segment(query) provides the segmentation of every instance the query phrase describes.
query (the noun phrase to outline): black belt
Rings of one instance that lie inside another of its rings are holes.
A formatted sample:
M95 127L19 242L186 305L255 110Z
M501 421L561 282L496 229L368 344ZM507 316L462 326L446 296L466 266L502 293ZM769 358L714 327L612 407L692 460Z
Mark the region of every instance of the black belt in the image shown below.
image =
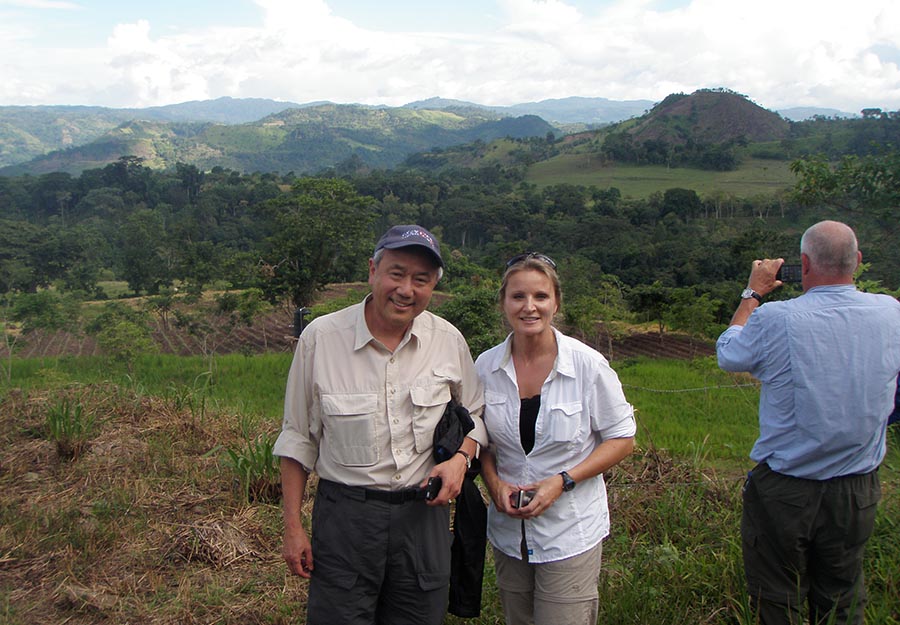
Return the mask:
M345 485L328 480L319 479L320 487L324 485L327 490L332 490L337 491L353 499L369 501L377 501L390 504L400 504L412 501L425 500L425 490L421 488L410 488L394 491L371 489L365 487Z
M396 491L386 491L370 489L363 489L366 500L372 500L392 504L400 504L417 500L425 500L425 493L424 489L417 489L407 489Z

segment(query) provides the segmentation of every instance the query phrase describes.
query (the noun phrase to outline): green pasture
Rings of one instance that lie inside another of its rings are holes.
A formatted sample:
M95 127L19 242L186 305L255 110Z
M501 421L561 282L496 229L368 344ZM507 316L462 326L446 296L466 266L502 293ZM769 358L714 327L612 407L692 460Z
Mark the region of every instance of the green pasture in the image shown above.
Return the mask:
M254 466L269 463L264 443L279 430L285 381L291 356L285 353L256 356L232 355L212 359L161 355L139 357L128 370L102 358L50 358L7 361L9 377L0 382L0 563L0 621L14 625L36 622L182 622L287 624L304 621L306 581L288 576L279 555L282 525L278 500L247 501ZM755 436L758 386L750 377L723 373L711 357L692 361L626 360L613 362L638 417L637 451L607 474L613 532L604 544L599 623L629 625L666 624L753 625L745 596L740 547L740 491ZM881 473L884 495L866 559L867 623L900 625L900 432L894 427ZM37 454L42 420L60 423L83 416L92 418L80 431L96 437L96 451L66 462ZM488 554L480 618L447 617L445 625L494 625L504 622ZM237 558L214 539L237 533L256 552ZM41 572L39 586L22 576ZM103 449L111 450L115 457L102 458Z
M617 187L624 197L645 198L656 192L662 192L671 188L694 189L701 197L717 193L730 194L736 197L751 197L759 195L771 195L794 186L795 178L789 169L789 162L785 161L748 158L737 170L725 172L708 171L690 168L668 168L664 166L645 166L614 164L605 164L593 154L583 153L573 153L558 156L531 166L525 180L541 188L557 184L569 184L604 188Z
M285 381L291 360L290 353L272 353L259 355L234 354L218 356L212 361L202 356L186 357L160 354L139 356L129 369L103 356L18 359L12 361L11 385L24 391L59 388L71 385L110 384L123 387L140 395L164 397L168 395L189 393L203 398L210 410L237 412L255 420L271 419L274 427L279 426L283 407Z
M639 426L637 444L662 449L676 456L689 458L702 453L710 462L731 465L744 460L755 439L757 388L752 379L734 376L720 371L711 357L690 362L662 360L630 360L614 362L628 398L635 407ZM142 395L161 396L187 392L202 394L210 409L236 412L279 425L282 413L285 381L291 360L289 352L258 355L231 354L216 357L212 362L201 356L185 357L161 354L139 356L129 370L102 356L17 359L12 360L12 386L25 390L64 387L68 385L109 383L131 389Z

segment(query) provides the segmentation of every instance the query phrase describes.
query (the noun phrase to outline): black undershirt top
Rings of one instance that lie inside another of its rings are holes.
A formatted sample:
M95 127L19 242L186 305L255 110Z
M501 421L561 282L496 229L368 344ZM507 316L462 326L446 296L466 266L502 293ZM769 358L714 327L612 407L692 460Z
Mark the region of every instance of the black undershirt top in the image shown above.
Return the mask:
M521 445L526 454L530 453L534 446L535 442L535 434L536 422L540 407L540 394L531 397L521 399L520 414L520 425L519 425Z

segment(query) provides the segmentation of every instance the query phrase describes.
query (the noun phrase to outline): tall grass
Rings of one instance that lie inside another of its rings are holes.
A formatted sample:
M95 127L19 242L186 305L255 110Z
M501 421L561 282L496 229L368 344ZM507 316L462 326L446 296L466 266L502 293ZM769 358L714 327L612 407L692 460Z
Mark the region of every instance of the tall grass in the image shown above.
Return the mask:
M60 458L68 460L76 460L85 450L96 428L96 416L79 401L65 397L47 409L46 427L49 438L56 444L57 453Z
M758 386L751 377L727 374L718 368L714 356L688 362L667 360L631 360L615 364L627 398L635 407L639 428L637 442L665 449L681 459L701 455L721 468L739 466L745 463L757 433Z

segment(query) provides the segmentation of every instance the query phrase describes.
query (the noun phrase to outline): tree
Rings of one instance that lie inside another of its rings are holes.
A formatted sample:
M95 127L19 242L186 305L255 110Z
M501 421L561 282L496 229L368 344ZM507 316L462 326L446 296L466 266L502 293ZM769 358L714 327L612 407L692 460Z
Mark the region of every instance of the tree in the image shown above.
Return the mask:
M165 232L161 216L156 212L146 209L136 212L127 219L121 234L122 276L135 293L145 292L156 295L160 287L169 283L168 270L161 254L160 244L165 237Z
M375 217L372 198L358 195L346 181L335 179L302 178L295 182L290 192L263 205L262 212L270 220L271 234L267 238L261 265L263 280L262 288L268 298L273 301L287 295L296 307L309 305L315 292L331 282L346 281L362 275L365 260L374 247L371 225Z
M660 343L662 341L665 327L664 323L670 307L670 288L665 287L657 281L648 285L640 285L632 289L629 296L633 310L637 313L645 315L647 319L655 321L658 326Z
M53 330L77 330L81 322L80 301L72 295L62 295L54 291L42 290L35 293L7 293L0 298L0 330L3 336L3 347L5 352L6 362L0 370L7 381L11 379L12 373L13 357L20 340L30 332L38 328Z
M721 329L715 322L717 309L722 305L721 301L711 299L709 293L703 293L698 296L693 288L678 288L671 291L672 305L664 312L666 322L670 327L688 332L692 349L695 338L716 335Z
M851 214L858 237L866 249L865 253L867 261L871 261L874 278L895 280L900 268L900 248L896 244L898 232L897 207L900 203L900 151L892 150L881 154L862 157L848 156L836 164L829 163L822 158L799 159L791 164L791 171L798 177L793 196L802 204L808 205L837 207Z
M674 213L684 221L694 218L697 216L702 208L702 203L695 190L690 189L678 188L671 188L665 191L660 211L661 217L670 212Z
M440 306L435 312L458 328L466 339L473 357L475 357L503 340L504 332L495 288L467 288Z
M124 362L131 369L135 360L139 355L158 352L159 348L153 339L148 326L121 319L105 327L97 335L98 345L108 354L117 361Z
M130 369L135 359L142 353L157 353L159 348L153 339L147 314L119 302L110 302L105 305L97 316L86 325L87 332L96 336L97 342L104 351L114 359L125 363Z

